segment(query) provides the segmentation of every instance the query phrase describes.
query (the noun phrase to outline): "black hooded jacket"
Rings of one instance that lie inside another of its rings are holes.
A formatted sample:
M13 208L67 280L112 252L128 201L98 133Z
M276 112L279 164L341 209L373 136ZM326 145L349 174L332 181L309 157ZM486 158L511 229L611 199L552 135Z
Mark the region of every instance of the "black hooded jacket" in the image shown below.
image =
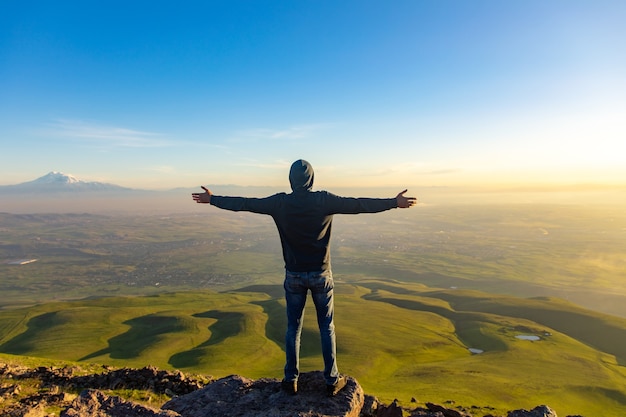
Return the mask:
M280 193L264 198L230 197L212 195L210 204L223 209L234 211L245 211L272 216L280 236L286 269L295 272L319 271L330 269L330 242L333 214L375 213L398 207L396 198L359 198L341 197L325 191L310 191L313 185L314 173L310 164L303 160L297 160L291 167L289 178L293 193Z

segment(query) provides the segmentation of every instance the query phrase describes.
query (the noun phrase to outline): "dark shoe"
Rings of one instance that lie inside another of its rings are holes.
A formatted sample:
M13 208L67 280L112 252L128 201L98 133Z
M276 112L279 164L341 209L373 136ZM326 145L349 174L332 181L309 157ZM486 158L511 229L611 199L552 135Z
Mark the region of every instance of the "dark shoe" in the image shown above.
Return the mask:
M344 376L340 376L337 381L334 385L326 385L327 390L327 394L330 398L334 396L338 393L345 387L347 382L345 377Z
M289 394L293 395L297 394L297 381L285 381L283 380L281 384L281 389L285 392Z

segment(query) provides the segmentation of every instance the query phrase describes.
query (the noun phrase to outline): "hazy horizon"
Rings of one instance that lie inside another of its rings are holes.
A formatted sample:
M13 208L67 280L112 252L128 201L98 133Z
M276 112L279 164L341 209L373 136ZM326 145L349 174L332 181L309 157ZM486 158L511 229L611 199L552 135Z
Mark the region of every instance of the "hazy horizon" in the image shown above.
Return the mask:
M368 1L257 4L246 2L186 2L168 5L143 2L95 4L67 0L60 4L12 2L4 6L0 22L0 125L0 185L17 184L57 170L85 179L144 189L167 189L204 183L283 187L290 163L302 157L313 164L320 187L387 186L391 187L598 184L626 184L626 164L622 150L626 129L626 26L626 3L613 1L439 2L398 1L392 5Z
M77 213L114 214L159 214L194 212L205 213L209 216L215 209L193 202L190 192L201 191L198 187L182 187L177 189L165 190L147 190L116 192L78 192L1 194L0 212L19 214L42 213ZM409 187L409 194L418 198L418 211L421 206L481 205L561 205L594 207L595 206L607 206L619 208L626 206L626 186L622 187L591 187L580 189L570 187L559 189L550 187L533 189L500 188L488 189L477 187ZM262 197L279 192L289 192L288 186L277 187L220 185L209 185L216 195L230 195L250 197ZM331 187L327 190L343 196L385 198L394 196L401 190L396 187Z
M315 176L314 189L324 189L351 190L393 190L399 187L404 188L459 190L476 193L521 192L580 192L610 190L626 190L626 179L622 183L620 178L607 182L599 182L590 180L570 181L559 182L547 178L542 181L509 181L497 180L478 182L462 181L446 184L434 184L419 182L410 183L415 180L411 178L401 183L367 183L345 184L316 171ZM268 183L264 184L251 179L248 183L236 183L197 181L193 184L185 183L174 184L173 186L135 187L130 184L137 182L130 178L120 178L120 183L102 182L79 177L70 172L59 170L53 170L46 173L41 173L36 176L17 183L4 183L0 180L0 187L21 185L25 183L34 182L51 174L59 174L83 182L93 182L117 186L138 191L172 191L180 189L193 189L205 186L224 188L236 188L256 190L265 190L276 192L284 191L289 192L288 169L284 173L284 178L276 183Z

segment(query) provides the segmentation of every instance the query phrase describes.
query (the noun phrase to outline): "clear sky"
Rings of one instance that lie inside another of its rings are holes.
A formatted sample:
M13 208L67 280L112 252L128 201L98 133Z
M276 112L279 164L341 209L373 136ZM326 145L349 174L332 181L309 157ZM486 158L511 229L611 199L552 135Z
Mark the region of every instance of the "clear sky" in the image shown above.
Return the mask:
M196 186L200 184L285 185L290 162L303 157L314 165L318 184L326 187L354 185L425 186L506 183L626 183L626 1L572 0L467 1L463 0L359 1L51 1L7 0L0 5L0 185L29 181L52 171L62 171L85 180L109 182L129 187L154 189Z

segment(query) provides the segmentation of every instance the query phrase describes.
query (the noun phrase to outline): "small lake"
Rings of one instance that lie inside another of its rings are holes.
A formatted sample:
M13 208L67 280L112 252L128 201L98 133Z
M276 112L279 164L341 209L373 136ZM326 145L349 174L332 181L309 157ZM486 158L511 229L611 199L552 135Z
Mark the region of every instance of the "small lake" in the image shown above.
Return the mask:
M517 339L524 340L537 341L541 339L539 336L533 335L519 335L515 336Z

